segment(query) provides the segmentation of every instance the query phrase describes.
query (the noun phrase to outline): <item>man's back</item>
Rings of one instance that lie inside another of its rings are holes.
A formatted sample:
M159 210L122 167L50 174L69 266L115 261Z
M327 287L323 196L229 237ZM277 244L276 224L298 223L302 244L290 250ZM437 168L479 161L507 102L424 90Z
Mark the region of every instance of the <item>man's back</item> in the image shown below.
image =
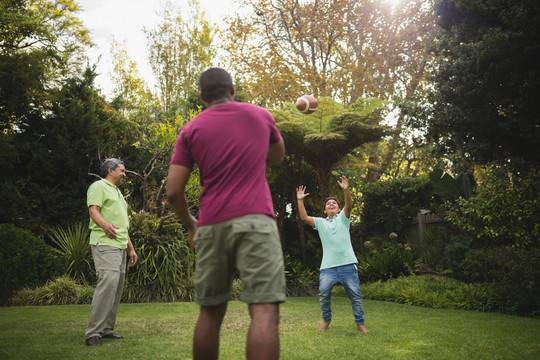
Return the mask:
M265 175L266 161L269 145L277 142L281 138L271 115L264 109L245 103L231 102L206 109L183 128L180 134L171 163L191 167L195 162L199 168L203 193L200 200L199 226L214 223L249 214L265 214L273 216L274 212L270 192Z

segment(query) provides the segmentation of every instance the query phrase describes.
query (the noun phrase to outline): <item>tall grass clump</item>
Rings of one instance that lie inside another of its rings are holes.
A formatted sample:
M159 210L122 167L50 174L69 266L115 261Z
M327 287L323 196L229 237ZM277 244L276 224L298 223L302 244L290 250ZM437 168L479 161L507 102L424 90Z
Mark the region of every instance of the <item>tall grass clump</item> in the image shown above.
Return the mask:
M34 288L26 287L17 291L10 300L10 305L17 306L55 305L86 304L91 303L94 290L90 285L81 285L74 280L67 276L62 276L56 279L48 281L45 285Z
M85 284L88 284L88 279L91 279L91 273L92 269L91 262L91 256L89 240L90 232L87 221L71 224L65 229L58 227L52 228L50 235L52 242L58 246L57 251L63 255L67 262L67 268L65 274L70 277Z

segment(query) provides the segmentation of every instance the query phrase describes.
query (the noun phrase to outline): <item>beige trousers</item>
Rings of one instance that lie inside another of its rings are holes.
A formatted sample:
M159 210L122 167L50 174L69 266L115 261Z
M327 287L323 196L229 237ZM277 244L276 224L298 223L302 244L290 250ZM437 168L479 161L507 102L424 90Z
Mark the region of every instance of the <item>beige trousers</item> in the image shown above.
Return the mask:
M96 271L98 279L97 285L94 293L90 313L90 317L86 331L86 339L95 336L101 337L113 332L115 325L117 312L121 297L124 285L127 260L127 253L126 249L121 249L109 246L101 245L92 245L91 248Z

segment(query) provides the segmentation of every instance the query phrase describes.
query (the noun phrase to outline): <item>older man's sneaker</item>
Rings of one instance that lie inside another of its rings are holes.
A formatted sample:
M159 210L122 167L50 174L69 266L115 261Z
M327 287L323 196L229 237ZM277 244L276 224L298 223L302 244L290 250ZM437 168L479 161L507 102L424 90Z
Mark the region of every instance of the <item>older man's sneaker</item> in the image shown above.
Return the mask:
M89 346L100 346L101 344L100 337L98 336L93 336L87 339L86 340L86 345Z
M103 338L116 339L123 339L123 336L122 336L118 334L112 333L108 333L110 334L103 335Z

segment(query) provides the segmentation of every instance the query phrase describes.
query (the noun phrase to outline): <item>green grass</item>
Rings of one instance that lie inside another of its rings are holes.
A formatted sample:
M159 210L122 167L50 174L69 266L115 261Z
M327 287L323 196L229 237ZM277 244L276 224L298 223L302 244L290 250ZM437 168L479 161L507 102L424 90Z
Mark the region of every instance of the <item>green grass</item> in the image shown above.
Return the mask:
M334 316L330 329L323 333L316 331L321 321L317 298L291 298L281 306L281 359L288 359L526 359L540 359L540 320L499 314L458 310L432 309L392 303L365 300L366 324L372 333L362 334L356 330L348 299L343 297L333 297ZM0 307L0 359L152 359L191 359L192 334L198 311L195 303L145 303L141 304L120 304L116 331L126 337L122 340L103 340L102 347L85 347L84 332L89 312L90 305L43 306L39 307ZM220 359L243 359L248 319L246 304L235 301L229 304L228 312L223 324L221 339Z

